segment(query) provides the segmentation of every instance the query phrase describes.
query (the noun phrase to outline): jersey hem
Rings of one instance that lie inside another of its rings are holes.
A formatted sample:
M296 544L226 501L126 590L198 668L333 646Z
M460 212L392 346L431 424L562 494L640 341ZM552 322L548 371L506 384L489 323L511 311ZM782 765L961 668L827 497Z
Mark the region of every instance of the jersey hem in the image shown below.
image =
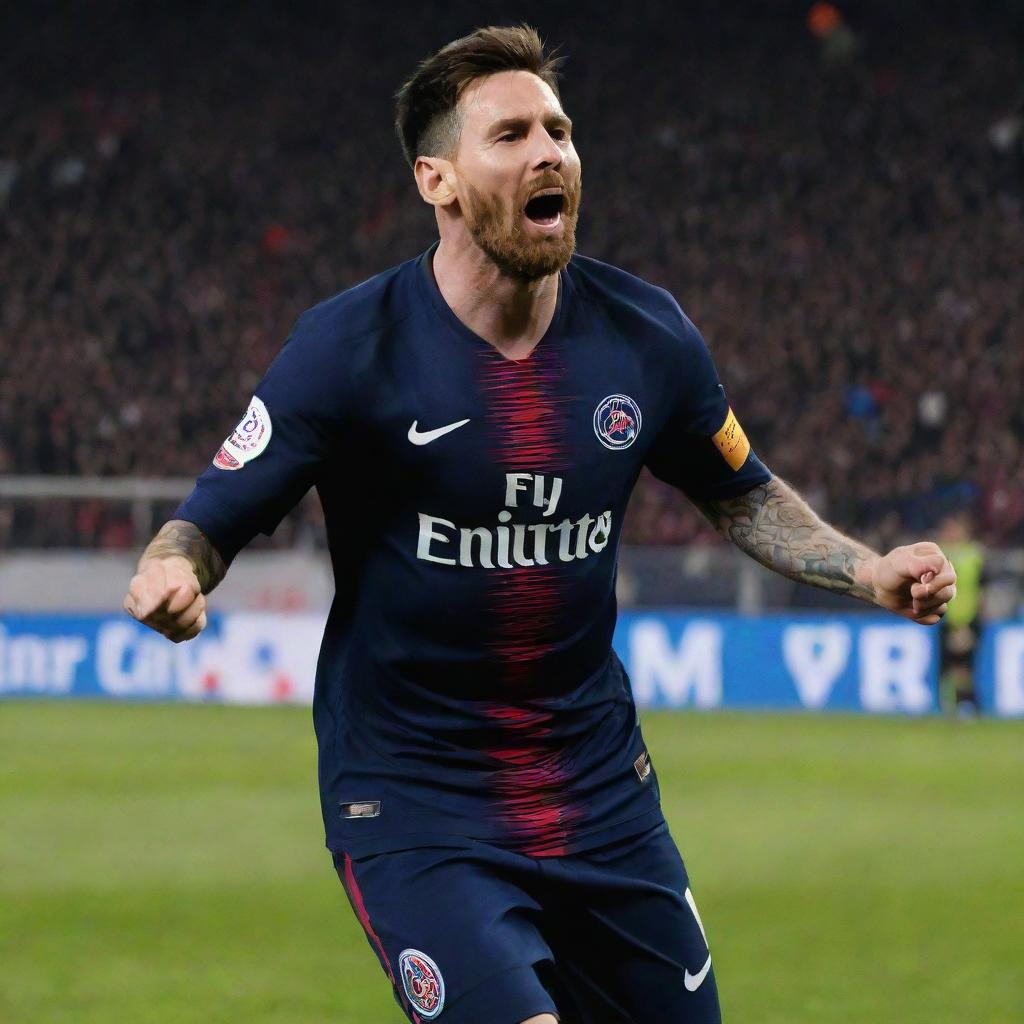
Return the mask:
M579 835L567 844L561 853L541 856L531 856L493 836L487 837L464 835L451 832L411 832L353 840L326 837L325 845L332 854L347 854L355 859L377 854L417 848L464 848L479 844L491 846L512 854L528 857L532 860L548 860L573 855L600 847L641 833L665 821L660 804L639 814L608 825L603 824Z

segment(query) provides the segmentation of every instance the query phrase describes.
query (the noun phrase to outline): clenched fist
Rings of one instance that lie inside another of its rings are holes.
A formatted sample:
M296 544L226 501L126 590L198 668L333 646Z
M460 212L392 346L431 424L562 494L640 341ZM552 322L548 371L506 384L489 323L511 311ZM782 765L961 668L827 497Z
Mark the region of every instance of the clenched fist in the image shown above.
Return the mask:
M956 574L951 564L938 546L929 541L895 548L876 562L872 571L876 603L882 607L922 624L931 625L937 623L945 613L949 602L956 595Z
M124 610L133 617L176 643L194 638L206 627L206 597L201 592L200 583L190 562L185 557L171 556L160 558L151 558L142 562L136 575L131 579L128 592L123 603Z

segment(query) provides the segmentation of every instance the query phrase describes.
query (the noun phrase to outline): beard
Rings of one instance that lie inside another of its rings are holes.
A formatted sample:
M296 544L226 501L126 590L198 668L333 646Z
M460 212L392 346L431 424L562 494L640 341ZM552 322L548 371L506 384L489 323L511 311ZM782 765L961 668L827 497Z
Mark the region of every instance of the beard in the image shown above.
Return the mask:
M468 182L464 182L463 195L465 202L463 208L468 230L476 243L506 276L525 282L531 282L561 271L567 265L575 250L575 232L581 196L581 181L570 184L554 171L549 171L514 198L510 211L499 195L482 193ZM561 216L563 231L561 237L551 236L535 239L528 236L523 225L526 203L536 191L553 187L563 187L565 196Z

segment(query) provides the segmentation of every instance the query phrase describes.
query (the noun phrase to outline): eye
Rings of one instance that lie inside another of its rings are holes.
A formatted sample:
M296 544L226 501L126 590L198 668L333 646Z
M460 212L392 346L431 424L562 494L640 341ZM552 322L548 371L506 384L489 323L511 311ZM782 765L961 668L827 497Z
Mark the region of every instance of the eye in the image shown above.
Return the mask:
M568 132L563 128L553 128L550 132L551 137L559 141L564 141L568 139Z
M500 136L497 141L504 142L514 141L520 137L520 132L505 132Z

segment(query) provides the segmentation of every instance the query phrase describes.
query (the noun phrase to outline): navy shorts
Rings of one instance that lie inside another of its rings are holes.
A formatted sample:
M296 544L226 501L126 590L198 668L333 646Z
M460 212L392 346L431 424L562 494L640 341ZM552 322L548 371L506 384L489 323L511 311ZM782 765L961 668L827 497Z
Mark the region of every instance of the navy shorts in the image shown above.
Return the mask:
M407 1017L415 1024L438 1019L444 1024L517 1024L538 1013L554 1013L563 1024L720 1024L720 1011L709 951L683 863L665 823L643 834L573 856L537 859L478 843L458 848L426 847L354 858L335 852L335 865L353 907Z

